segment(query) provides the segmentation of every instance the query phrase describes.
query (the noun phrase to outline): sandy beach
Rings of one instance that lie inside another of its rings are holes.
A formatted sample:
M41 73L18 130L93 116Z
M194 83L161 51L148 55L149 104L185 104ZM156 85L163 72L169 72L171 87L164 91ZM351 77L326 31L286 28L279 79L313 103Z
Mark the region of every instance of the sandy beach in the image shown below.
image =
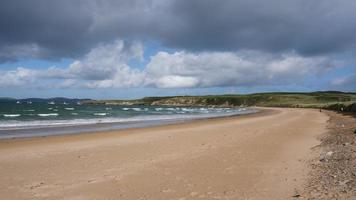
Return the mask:
M194 199L291 199L302 189L310 169L306 162L314 156L311 148L319 144L318 136L325 132L328 116L319 110L307 109L263 109L261 113L244 116L201 120L180 124L97 133L24 139L4 140L0 141L0 193L1 199L138 199L166 200L171 199L183 200Z

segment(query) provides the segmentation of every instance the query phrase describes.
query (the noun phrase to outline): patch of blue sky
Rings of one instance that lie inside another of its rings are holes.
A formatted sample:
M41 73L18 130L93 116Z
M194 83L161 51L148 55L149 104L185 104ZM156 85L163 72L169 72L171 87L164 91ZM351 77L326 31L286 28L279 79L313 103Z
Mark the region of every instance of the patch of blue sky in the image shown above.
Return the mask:
M24 59L22 60L17 60L19 61L1 63L0 65L0 69L3 70L13 70L19 67L22 67L32 69L46 69L52 66L60 67L61 68L65 68L69 66L73 61L72 59L63 59L50 61L46 60L34 59Z

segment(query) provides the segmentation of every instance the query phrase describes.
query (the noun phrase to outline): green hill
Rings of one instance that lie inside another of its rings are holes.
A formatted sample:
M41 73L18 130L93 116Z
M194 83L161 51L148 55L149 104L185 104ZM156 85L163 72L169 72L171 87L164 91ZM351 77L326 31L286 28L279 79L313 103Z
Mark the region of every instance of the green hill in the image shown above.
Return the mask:
M190 106L217 106L221 107L236 106L252 106L275 107L290 107L313 108L318 108L349 111L356 111L356 93L347 93L335 91L329 91L325 92L297 93L282 92L276 93L261 93L241 95L237 95L233 94L229 95L218 95L196 96L182 96L160 97L146 97L142 99L132 100L109 100L89 101L86 103L103 104L135 105L159 105Z

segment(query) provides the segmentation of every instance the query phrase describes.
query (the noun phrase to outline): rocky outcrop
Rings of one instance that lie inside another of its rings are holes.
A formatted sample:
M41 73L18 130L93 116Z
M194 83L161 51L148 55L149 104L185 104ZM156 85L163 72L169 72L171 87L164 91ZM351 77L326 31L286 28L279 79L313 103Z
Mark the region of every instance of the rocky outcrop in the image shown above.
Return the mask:
M177 106L204 106L206 105L204 102L200 101L200 99L196 97L172 97L174 98L164 99L152 102L151 105L156 105Z

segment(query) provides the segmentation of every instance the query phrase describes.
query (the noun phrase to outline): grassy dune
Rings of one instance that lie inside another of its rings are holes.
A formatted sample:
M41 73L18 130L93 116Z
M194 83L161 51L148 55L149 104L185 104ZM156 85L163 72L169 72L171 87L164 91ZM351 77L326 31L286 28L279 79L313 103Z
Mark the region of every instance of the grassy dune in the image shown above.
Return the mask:
M285 92L281 93L261 93L241 95L219 95L197 96L183 96L161 97L147 97L142 99L132 100L107 100L89 101L86 103L101 104L137 105L164 105L187 106L253 106L276 107L291 107L314 108L320 108L334 110L356 112L356 93L331 92L294 93L289 93Z

